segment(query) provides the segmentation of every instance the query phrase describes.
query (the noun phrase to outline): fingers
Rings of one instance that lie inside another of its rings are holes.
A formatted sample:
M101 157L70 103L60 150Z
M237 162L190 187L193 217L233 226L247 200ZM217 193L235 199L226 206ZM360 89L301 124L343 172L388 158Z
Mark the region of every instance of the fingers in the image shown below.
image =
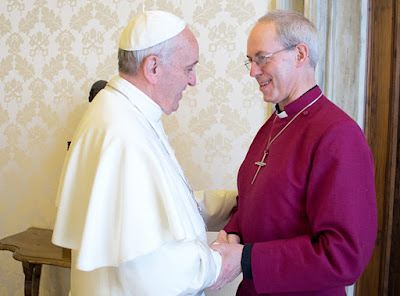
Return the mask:
M227 284L233 281L240 273L234 272L228 272L224 277L224 273L221 274L213 285L208 288L213 291L218 290L225 286Z
M219 281L218 281L211 286L210 287L209 289L213 291L219 290L223 287L228 283L229 283L229 281L223 280Z
M217 238L216 239L216 240L211 243L210 248L213 245L217 245L223 243L228 243L227 233L223 230L221 230L218 234Z
M228 242L231 243L235 243L239 244L240 242L240 237L238 235L234 234L228 234L227 237Z
M221 243L228 243L228 238L227 233L223 230L221 230L218 234L216 241L216 242Z
M218 281L216 281L213 285L208 288L213 291L220 290L224 285Z
M240 238L238 235L234 234L228 234L223 230L221 230L218 234L218 236L216 240L212 242L211 246L212 245L214 245L224 243L231 243L240 244Z
M209 288L212 290L217 290L219 289L228 283L232 281L242 272L241 265L241 257L244 245L236 244L222 243L220 244L211 245L212 249L218 252L222 255L222 265L221 270L219 276L214 284Z
M221 245L216 241L212 243L209 247L213 250L218 252L221 253Z
M217 279L215 283L213 285L208 288L213 291L221 289L226 283L225 280L221 274Z

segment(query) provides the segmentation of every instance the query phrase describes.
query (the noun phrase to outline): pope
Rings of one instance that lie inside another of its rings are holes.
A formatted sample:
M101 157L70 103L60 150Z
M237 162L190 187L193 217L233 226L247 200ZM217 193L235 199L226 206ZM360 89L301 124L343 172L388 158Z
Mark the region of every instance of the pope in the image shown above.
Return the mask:
M206 226L201 214L200 208L170 145L165 134L161 120L162 113L169 114L177 110L185 88L196 84L195 68L199 58L199 47L195 37L184 21L172 14L160 11L149 11L141 14L131 21L123 31L119 42L118 59L119 75L110 79L105 87L98 93L81 120L74 136L63 167L57 197L58 211L52 240L54 244L72 249L71 278L71 295L202 295L205 288L213 284L219 275L221 264L221 254L209 248L206 239ZM199 192L198 196L204 205L212 199L207 192ZM216 192L221 199L234 195L228 192ZM214 207L213 211L221 219L221 212ZM227 207L225 212L229 213L231 208Z

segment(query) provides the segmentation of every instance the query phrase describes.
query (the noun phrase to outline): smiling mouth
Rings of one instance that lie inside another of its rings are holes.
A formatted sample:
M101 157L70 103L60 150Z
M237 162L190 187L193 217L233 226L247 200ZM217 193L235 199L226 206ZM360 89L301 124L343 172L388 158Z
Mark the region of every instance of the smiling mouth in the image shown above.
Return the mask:
M264 83L260 84L261 87L263 87L267 85L272 81L270 80Z

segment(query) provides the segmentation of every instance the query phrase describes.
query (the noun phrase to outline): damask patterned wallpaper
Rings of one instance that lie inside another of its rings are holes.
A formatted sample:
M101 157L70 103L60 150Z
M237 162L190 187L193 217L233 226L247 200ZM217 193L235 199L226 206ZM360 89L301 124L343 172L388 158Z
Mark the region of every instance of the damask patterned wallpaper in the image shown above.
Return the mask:
M92 83L99 79L107 80L117 74L117 45L120 34L127 23L144 8L148 10L159 9L170 11L184 19L198 38L200 47L200 61L197 67L198 84L193 88L188 88L177 112L162 118L170 141L193 189L234 189L238 168L254 135L269 114L270 106L264 103L256 85L243 65L246 54L246 42L248 33L256 20L267 11L275 8L275 1L255 0L148 0L144 1L132 0L1 0L0 5L0 238L33 227L53 228L56 212L54 203L60 172L66 153L67 141L71 139L78 122L88 105L88 93ZM12 259L11 253L2 251L0 255L0 295L23 295L23 275L21 263ZM41 295L66 295L68 288L68 270L45 266L42 274Z

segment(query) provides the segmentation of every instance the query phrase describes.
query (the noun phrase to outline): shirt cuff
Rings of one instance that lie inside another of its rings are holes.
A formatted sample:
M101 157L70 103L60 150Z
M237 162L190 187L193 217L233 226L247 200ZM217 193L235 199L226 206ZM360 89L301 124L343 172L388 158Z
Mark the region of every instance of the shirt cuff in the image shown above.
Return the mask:
M253 280L251 264L251 251L253 247L253 244L245 244L242 252L241 265L243 273L243 275L245 278Z

